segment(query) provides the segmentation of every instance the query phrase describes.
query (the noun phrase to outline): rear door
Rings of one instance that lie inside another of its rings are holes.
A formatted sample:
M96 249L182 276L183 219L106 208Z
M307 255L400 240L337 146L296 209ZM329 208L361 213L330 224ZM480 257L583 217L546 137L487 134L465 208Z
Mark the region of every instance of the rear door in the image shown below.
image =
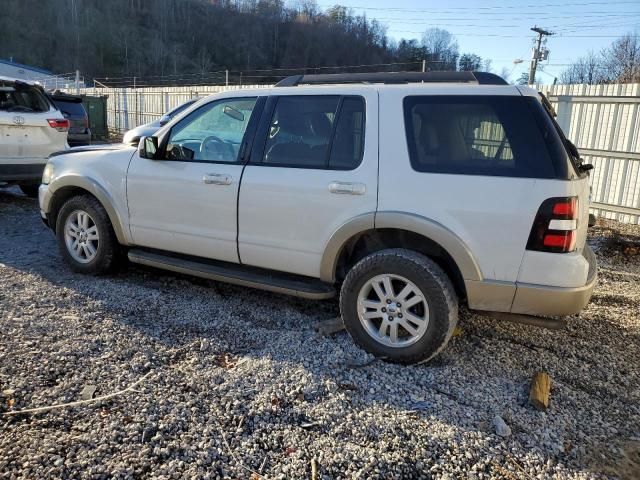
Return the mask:
M0 81L0 158L5 163L9 162L13 164L43 163L52 152L64 149L66 143L67 127L50 125L49 120L62 119L62 115L54 108L38 88L21 83Z
M339 95L326 95L326 89L319 89L324 94L286 95L270 97L256 140L250 163L245 167L239 199L239 252L242 263L250 265L319 278L322 254L332 234L344 223L362 214L375 212L377 200L378 138L377 91L371 88L351 89L345 88Z

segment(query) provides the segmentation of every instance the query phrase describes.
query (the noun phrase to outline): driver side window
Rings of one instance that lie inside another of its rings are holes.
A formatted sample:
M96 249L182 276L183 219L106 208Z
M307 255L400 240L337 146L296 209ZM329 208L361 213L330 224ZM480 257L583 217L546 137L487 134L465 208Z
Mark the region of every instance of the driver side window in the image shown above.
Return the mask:
M175 125L171 130L165 152L165 159L179 161L205 161L233 163L237 162L243 138L257 99L258 98L231 98L212 102L205 105L190 114Z

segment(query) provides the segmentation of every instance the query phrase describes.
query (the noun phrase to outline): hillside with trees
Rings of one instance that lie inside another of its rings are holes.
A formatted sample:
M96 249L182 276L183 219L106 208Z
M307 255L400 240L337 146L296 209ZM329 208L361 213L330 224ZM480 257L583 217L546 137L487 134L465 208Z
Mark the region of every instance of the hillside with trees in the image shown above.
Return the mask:
M87 79L99 77L102 82L113 85L130 84L134 76L144 84L210 82L221 81L224 70L229 69L235 83L241 71L247 83L271 81L287 74L320 71L331 73L331 68L318 70L311 67L334 67L382 64L377 69L420 70L424 59L428 70L470 70L484 65L480 56L471 53L460 56L455 38L448 31L435 28L427 29L421 41L412 40L396 42L388 39L384 26L363 16L354 15L347 7L339 6L321 10L313 0L286 3L282 0L108 0L4 0L0 22L3 39L0 43L0 58L12 58L16 61L39 66L59 73L80 70Z

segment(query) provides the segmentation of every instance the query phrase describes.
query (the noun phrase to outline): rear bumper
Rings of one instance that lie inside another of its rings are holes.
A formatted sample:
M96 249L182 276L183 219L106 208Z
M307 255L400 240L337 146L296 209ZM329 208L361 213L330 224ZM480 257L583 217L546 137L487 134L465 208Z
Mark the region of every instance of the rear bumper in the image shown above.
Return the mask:
M43 163L17 164L0 164L0 181L19 182L40 183L43 171L46 164L46 159L43 159Z
M67 137L67 142L71 147L80 146L85 146L91 144L91 131L80 133L69 133Z
M589 246L585 245L582 253L589 265L589 270L586 285L578 287L556 287L518 283L511 310L512 313L546 316L556 316L577 314L586 306L590 299L594 288L597 282L597 261L595 255Z
M588 271L585 284L577 287L561 287L518 282L476 281L465 281L469 308L479 310L541 316L560 316L577 314L585 307L591 297L594 288L597 282L597 262L594 254L588 244L584 247L580 260L588 265Z

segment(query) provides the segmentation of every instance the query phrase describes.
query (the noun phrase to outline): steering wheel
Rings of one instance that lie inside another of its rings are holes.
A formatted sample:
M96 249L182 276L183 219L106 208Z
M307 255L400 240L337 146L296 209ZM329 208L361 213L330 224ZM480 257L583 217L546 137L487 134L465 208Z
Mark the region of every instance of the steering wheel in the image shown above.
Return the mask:
M228 143L216 136L211 135L204 138L201 143L200 148L200 153L206 154L212 151L219 156L222 157L226 156L228 153L229 157L228 160L233 160L234 154L233 148ZM209 159L212 160L223 160L224 158Z

